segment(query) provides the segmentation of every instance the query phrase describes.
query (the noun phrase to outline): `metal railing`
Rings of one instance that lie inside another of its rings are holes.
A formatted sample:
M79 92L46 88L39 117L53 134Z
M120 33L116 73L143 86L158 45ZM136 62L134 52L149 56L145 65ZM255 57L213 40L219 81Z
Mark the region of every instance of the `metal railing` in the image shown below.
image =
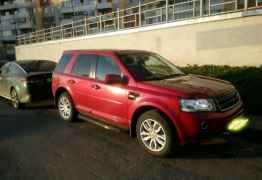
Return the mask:
M110 32L121 30L148 26L157 24L166 23L183 20L209 16L240 11L244 11L255 8L262 8L262 0L177 0L173 3L171 3L167 0L160 0L149 3L142 4L126 9L120 10L99 16L93 17L86 17L80 20L74 21L71 23L45 29L26 34L24 34L17 36L17 44L21 45L55 40L59 40L89 35L101 33Z

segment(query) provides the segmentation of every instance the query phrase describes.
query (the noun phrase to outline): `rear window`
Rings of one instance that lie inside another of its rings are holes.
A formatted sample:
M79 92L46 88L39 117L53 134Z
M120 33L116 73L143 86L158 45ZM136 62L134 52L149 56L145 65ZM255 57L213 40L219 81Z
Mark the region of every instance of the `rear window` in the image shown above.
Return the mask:
M56 63L51 61L41 60L34 60L30 61L25 61L17 63L28 73L39 72L50 72L54 71L55 67L56 67Z
M63 55L59 62L59 63L56 67L55 72L58 72L63 73L64 72L66 67L70 61L72 57L72 55L70 54L67 54Z

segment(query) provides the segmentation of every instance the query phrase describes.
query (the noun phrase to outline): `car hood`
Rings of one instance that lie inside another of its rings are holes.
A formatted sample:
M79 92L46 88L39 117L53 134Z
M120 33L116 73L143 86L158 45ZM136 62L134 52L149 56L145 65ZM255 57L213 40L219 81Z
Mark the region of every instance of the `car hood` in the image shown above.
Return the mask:
M150 81L144 82L145 84L150 85L161 87L171 90L177 91L181 94L183 94L186 96L194 98L196 97L203 98L209 97L220 96L224 94L226 94L235 90L234 86L230 83L222 80L204 76L196 75L184 75L186 76L181 76L171 79L160 80L154 81Z

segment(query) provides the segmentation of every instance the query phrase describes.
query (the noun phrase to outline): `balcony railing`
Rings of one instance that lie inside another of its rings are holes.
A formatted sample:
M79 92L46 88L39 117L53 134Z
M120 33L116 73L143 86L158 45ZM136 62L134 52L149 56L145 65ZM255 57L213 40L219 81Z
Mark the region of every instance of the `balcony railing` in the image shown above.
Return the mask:
M189 19L211 16L221 14L241 11L245 11L256 8L262 8L262 0L189 0L183 1L181 0L170 5L168 0L162 0L160 1L155 1L150 3L142 4L126 9L120 10L99 16L93 17L86 17L80 20L74 21L70 23L26 34L20 35L17 38L17 44L20 45L43 42L47 41L67 39L72 38L108 32L112 32L126 29L142 27L184 20Z

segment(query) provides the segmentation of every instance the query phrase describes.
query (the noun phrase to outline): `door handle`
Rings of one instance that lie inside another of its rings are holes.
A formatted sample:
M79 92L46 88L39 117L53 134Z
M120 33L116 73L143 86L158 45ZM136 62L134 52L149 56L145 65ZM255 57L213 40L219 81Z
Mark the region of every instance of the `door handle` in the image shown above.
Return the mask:
M71 85L77 83L73 80L68 80L68 84L70 84Z
M93 87L91 88L96 90L100 89L100 86L95 84L95 85L90 86Z
M130 91L128 94L128 99L133 100L135 100L141 95L138 93Z

